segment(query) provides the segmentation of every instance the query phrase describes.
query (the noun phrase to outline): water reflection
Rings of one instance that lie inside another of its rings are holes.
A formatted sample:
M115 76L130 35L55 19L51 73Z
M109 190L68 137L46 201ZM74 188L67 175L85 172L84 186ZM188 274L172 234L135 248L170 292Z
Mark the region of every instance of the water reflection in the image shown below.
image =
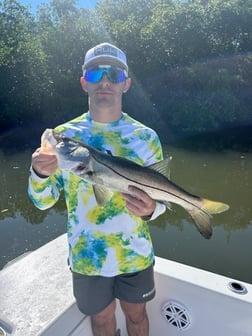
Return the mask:
M252 155L248 153L244 154L237 152L196 152L180 150L175 150L172 171L172 179L177 183L196 194L213 200L222 201L230 205L229 211L218 215L214 215L212 222L213 226L221 226L228 232L243 229L247 229L252 222L251 191L250 187L252 179Z
M169 147L165 151L173 156L171 179L187 190L204 197L225 202L230 205L230 210L222 214L213 216L212 224L214 229L213 238L209 241L205 240L199 233L186 212L178 206L174 206L172 211L167 212L150 225L154 244L157 255L252 283L252 275L249 268L252 251L251 243L252 219L251 194L252 176L252 154L235 152L196 152ZM27 196L27 180L30 162L31 151L27 150L23 152L8 154L0 152L0 171L1 177L0 200L0 268L10 260L23 253L37 248L66 231L66 214L64 200L60 200L54 208L44 211L37 210Z
M27 196L27 180L31 156L31 151L27 151L9 154L4 154L0 151L0 172L1 176L0 199L0 269L9 261L24 253L35 249L56 237L66 231L66 219L65 206L62 200L52 209L44 211L37 210Z

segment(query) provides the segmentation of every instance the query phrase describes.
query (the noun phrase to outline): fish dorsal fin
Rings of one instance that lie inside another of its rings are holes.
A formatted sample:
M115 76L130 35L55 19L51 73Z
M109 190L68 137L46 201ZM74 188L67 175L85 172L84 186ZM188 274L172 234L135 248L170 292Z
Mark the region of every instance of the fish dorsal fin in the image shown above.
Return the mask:
M110 190L103 186L99 185L93 185L93 189L96 200L98 205L102 207L111 199L113 195L113 191Z
M158 172L168 178L170 178L171 162L172 158L171 156L163 160L153 164L147 167L154 170Z

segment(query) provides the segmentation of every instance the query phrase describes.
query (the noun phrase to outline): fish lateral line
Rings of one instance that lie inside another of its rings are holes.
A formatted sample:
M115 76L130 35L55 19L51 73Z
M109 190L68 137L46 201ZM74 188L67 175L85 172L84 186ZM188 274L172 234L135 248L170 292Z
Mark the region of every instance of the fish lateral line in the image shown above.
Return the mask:
M155 186L152 187L153 188L161 192L167 193L167 194L177 198L194 207L203 212L211 218L212 218L212 216L207 210L203 209L199 206L188 200L171 192L167 191ZM119 172L115 169L97 158L92 158L95 160L100 164L104 166L112 171L122 178L126 179L131 182L147 188L149 188L150 186L146 184L138 182L135 181L131 178L126 177ZM182 188L171 181L165 176L163 174L163 177L167 179L167 181L189 195L189 196L193 197L198 200L202 200L203 199L199 197L187 192ZM148 168L154 172L159 173L154 170L154 169L147 167L143 167L130 160L126 159L128 161L129 161L137 166L144 168ZM96 149L99 152L101 152L101 154L108 155L100 151ZM160 202L166 204L161 200L155 200ZM168 202L175 203L171 201L170 201ZM112 157L114 157L113 154Z

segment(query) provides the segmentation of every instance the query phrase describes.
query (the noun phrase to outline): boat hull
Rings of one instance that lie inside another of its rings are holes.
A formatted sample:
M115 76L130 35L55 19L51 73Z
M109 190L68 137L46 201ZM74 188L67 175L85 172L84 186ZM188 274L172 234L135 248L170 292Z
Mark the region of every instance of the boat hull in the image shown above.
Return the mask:
M156 257L155 270L156 296L147 306L150 325L150 336L164 335L175 336L179 335L198 336L228 335L233 336L252 336L252 285L165 259ZM21 336L25 335L56 336L54 335L91 336L90 318L79 312L72 294L71 272L69 272L67 265L67 242L66 235L63 235L0 271L0 327L7 329L9 335ZM118 303L117 305L117 322L123 336L127 336L124 318Z

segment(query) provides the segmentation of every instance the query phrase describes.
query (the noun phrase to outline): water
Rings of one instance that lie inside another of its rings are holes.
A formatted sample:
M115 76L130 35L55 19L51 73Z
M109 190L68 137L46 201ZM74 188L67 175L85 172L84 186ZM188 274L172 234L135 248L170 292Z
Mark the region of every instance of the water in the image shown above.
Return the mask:
M252 154L233 151L211 152L185 150L173 147L165 148L166 155L171 154L173 158L171 179L191 192L211 199L225 202L230 205L230 211L214 216L212 221L214 234L211 240L205 240L199 233L186 212L178 206L174 206L172 212L168 211L154 222L150 224L156 255L214 272L240 280L252 283L252 273L250 268L252 251L252 206L251 202L252 168ZM27 180L32 150L28 150L6 154L0 151L0 268L13 259L22 254L33 250L58 236L66 231L66 212L63 198L53 209L42 211L36 209L27 196Z

